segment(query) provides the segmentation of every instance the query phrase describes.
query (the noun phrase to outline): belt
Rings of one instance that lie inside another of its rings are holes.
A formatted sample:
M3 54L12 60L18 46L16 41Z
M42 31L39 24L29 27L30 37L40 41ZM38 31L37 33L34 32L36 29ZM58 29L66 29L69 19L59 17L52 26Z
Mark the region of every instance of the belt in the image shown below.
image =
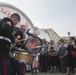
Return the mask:
M5 40L11 43L11 40L9 38L2 36L0 36L0 40L1 39Z

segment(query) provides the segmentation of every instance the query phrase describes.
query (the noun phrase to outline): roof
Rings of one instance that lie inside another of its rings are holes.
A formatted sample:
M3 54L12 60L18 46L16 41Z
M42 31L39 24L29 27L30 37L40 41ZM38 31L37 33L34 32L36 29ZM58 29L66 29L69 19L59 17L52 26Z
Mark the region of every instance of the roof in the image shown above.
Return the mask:
M7 3L1 2L0 1L0 6L3 6L11 8L15 10L21 14L29 23L33 30L34 30L34 26L30 19L29 18L26 14L16 7Z

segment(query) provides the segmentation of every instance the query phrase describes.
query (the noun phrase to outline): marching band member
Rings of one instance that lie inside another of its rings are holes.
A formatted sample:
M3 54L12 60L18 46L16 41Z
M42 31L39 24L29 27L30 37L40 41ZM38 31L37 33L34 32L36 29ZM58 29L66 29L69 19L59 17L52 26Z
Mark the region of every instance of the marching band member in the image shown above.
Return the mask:
M20 16L16 13L13 14L9 17L11 18L5 18L0 21L0 75L11 75L10 62L10 58L9 54L11 42L12 44L14 40L13 41L13 36L12 32L13 34L13 29L14 25L16 25L20 20Z
M26 29L26 26L25 25L21 25L21 26L20 30L16 32L14 36L15 40L15 46L19 48L23 48L24 46L23 45L23 41L19 42L21 41L18 41L24 38L24 34ZM17 75L15 74L19 75L23 75L23 63L18 61L17 59L15 62L14 68L15 67L12 71L12 75Z

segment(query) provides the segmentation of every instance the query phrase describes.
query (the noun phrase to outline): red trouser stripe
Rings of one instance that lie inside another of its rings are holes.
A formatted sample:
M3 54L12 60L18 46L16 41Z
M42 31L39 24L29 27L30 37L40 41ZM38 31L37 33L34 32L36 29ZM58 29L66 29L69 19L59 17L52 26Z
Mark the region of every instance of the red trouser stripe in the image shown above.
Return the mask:
M22 64L20 62L20 75L22 75Z
M4 59L4 75L7 75L6 63L6 59Z

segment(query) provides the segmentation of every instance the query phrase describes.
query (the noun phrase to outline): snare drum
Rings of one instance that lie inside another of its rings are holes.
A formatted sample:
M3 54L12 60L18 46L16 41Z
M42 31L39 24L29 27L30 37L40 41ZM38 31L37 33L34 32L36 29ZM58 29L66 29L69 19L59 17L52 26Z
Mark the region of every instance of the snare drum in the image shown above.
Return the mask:
M33 57L29 54L27 52L25 53L16 53L15 58L16 59L20 62L30 63L32 61Z

